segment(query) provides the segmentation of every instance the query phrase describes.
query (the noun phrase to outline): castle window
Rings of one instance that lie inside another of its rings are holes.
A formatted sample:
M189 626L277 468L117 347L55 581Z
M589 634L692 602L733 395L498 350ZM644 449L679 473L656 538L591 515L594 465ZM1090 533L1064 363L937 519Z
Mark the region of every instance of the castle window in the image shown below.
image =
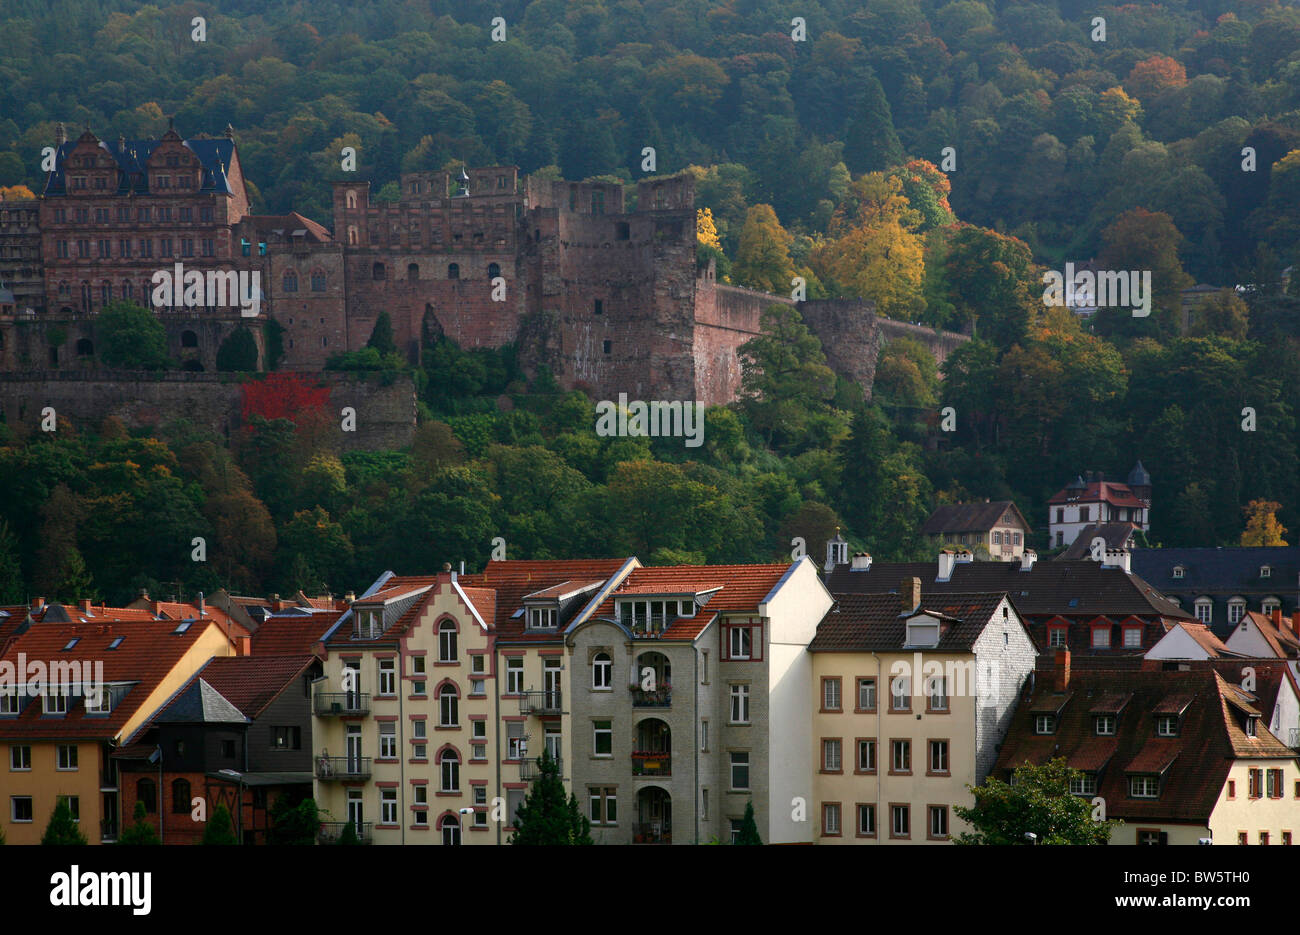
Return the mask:
M322 271L317 270L312 272L311 277L311 290L314 292L322 292L326 290L326 285L327 279L326 274Z
M296 272L291 270L285 272L283 276L283 291L288 292L298 292L298 282Z
M419 273L419 266L415 263L410 263L407 268L407 274L408 280L417 280L420 278Z
M348 231L348 241L350 245L356 245L358 242L358 232L356 226L349 226Z
M507 188L508 182L508 177L505 175L498 175L497 180L497 186L499 189L503 189Z
M196 333L191 330L184 330L181 336L181 346L184 348L198 348L198 338Z
M447 276L448 279L460 279L460 269L458 263L452 263L448 265Z
M616 238L619 240L630 240L630 225L626 222L618 222L616 226Z
M346 207L349 209L355 209L357 205L356 191L350 190L346 194L345 199ZM351 231L355 230L353 227Z
M93 343L88 339L82 338L77 341L76 346L76 352L79 357L85 357L93 355Z
M372 267L372 279L376 281L380 281L385 279L385 265L381 262L375 262Z
M612 341L607 339L603 341L603 350L604 354L609 355L612 351Z
M59 362L58 347L50 346L49 349L49 362L51 366L57 367Z
M598 190L592 192L591 207L591 213L594 215L604 215L604 191Z
M101 304L107 304L111 301L112 289L110 282L106 280L101 283Z
M501 275L500 265L494 262L488 265L488 279L495 279Z
M593 313L597 315L603 314L603 299L595 299Z

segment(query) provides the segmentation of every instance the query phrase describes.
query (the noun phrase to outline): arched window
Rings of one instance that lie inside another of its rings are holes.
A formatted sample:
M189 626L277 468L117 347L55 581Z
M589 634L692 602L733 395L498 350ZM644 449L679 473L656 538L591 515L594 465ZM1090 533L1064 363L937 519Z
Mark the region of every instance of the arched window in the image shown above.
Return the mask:
M456 624L451 619L444 619L439 625L439 662L457 662L457 641Z
M358 234L356 226L348 226L348 243L355 246L358 242Z
M457 817L453 815L446 815L440 821L440 827L442 835L442 844L448 846L456 846L461 844L461 832L460 823Z
M355 209L357 206L357 201L356 192L353 190L348 190L345 197L346 207L349 209ZM354 232L355 228L350 229L350 231Z
M314 270L311 275L311 290L314 292L322 292L326 290L327 280L325 272L320 270Z
M70 296L70 285L65 281L61 281L58 286L58 294L62 296Z
M129 300L134 300L134 285L129 280L125 280L122 282L121 293L123 298Z
M112 289L111 284L107 279L101 282L101 304L107 304L111 301L112 295Z
M79 357L85 357L93 355L93 344L89 339L83 338L76 341L76 352Z
M191 785L188 780L182 778L172 781L172 811L176 814L183 814L191 812Z
M292 270L287 270L283 276L283 291L288 292L298 292L298 281L296 271Z
M181 346L184 348L198 348L198 336L193 330L184 330L181 336Z
M493 262L488 265L488 278L493 279L501 275L500 266L498 263Z
M92 288L89 282L83 281L81 284L81 302L83 311L89 311L92 303Z
M458 263L452 263L448 265L447 279L460 279L460 269Z
M454 686L446 684L439 691L439 705L440 721L439 726L446 727L453 727L458 725L458 693Z
M1194 610L1196 618L1202 623L1210 625L1213 621L1213 602L1211 598L1207 597L1198 597L1194 604Z
M1227 607L1228 618L1228 622L1235 625L1239 623L1246 609L1246 602L1244 598L1236 596L1229 600Z
M459 774L460 762L458 754L453 750L447 749L439 754L440 770L440 792L458 792L460 788L459 784L460 772Z
M136 788L136 796L138 801L143 802L147 813L157 813L158 795L156 783L151 778L142 778L137 781Z
M612 685L612 661L609 655L602 652L595 655L592 664L592 688L609 689Z
M381 262L375 262L372 267L372 279L377 281L385 279L385 265Z
M417 280L420 278L419 273L419 266L415 263L410 263L407 268L407 276L408 280Z

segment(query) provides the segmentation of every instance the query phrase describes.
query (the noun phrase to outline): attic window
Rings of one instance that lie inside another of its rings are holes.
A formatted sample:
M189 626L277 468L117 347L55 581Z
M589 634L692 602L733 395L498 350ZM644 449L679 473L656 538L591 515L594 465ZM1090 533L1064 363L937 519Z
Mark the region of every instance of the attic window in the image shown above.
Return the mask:
M107 647L108 650L114 650L120 647L124 639L121 635L113 639Z
M194 621L186 620L180 622L172 632L177 635L186 633Z
M939 642L940 630L938 622L927 619L916 622L908 622L906 626L906 642L908 646L936 647Z
M1184 567L1180 565L1181 566L1175 566L1173 569L1172 577L1176 579L1182 579L1184 576Z
M1099 715L1095 717L1095 733L1099 736L1114 736L1116 732L1116 717L1113 715Z
M1247 715L1245 722L1245 733L1247 737L1253 738L1257 736L1257 717Z
M1174 715L1158 715L1156 721L1156 734L1160 737L1177 737L1179 733L1179 728L1178 717Z
M527 629L554 629L557 625L557 607L530 607L527 611Z
M1260 567L1259 578L1267 578L1271 577L1271 566L1265 565Z

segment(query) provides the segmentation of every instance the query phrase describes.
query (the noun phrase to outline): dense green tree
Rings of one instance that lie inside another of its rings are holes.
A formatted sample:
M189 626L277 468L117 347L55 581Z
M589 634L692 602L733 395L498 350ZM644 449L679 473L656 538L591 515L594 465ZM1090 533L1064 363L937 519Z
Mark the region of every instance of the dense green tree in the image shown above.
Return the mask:
M381 311L377 317L366 346L375 350L381 355L393 354L397 352L397 347L394 335L391 319L387 311Z
M149 822L144 802L137 800L133 815L133 823L122 830L118 836L117 843L121 845L160 845L161 841L153 824Z
M735 844L740 845L762 845L762 841L756 824L752 800L747 802L740 829Z
M990 775L981 786L970 788L975 800L974 806L954 806L956 817L972 825L973 830L956 835L953 842L960 845L983 844L1066 844L1103 845L1108 843L1111 832L1123 822L1116 820L1094 821L1092 801L1071 793L1070 783L1081 773L1066 766L1064 758L1058 758L1040 766L1023 765L1016 768L1016 782L1012 786ZM1027 833L1035 835L1035 839L1026 838Z
M249 329L241 326L224 339L219 347L216 360L217 370L225 372L248 372L257 370L259 353L255 337Z
M87 839L81 832L71 812L67 796L59 796L41 840L41 845L87 845Z
M106 367L134 370L157 370L166 368L169 364L164 325L151 311L128 302L118 301L106 305L96 317L95 330L99 358Z
M544 751L539 761L539 774L513 817L514 831L507 842L513 845L589 845L593 843L590 834L590 823L581 813L575 796L571 795L566 798L558 767L548 751Z
M206 824L201 843L205 845L235 845L239 843L234 832L230 811L224 804L218 803L213 809Z

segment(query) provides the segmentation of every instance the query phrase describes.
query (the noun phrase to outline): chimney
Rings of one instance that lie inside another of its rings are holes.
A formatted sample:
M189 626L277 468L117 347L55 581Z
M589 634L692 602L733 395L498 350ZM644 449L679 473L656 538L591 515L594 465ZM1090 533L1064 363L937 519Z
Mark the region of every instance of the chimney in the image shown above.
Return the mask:
M1128 574L1131 570L1131 554L1127 549L1121 548L1105 548L1104 555L1102 564L1104 568L1118 568Z
M1299 609L1295 611L1294 610L1291 619L1291 631L1293 635L1300 636L1300 609Z
M1280 607L1275 607L1271 612L1271 621L1274 627L1280 630L1281 628L1282 612Z
M955 563L970 563L974 561L973 552L967 549L963 548L955 551Z
M869 571L872 563L872 558L870 554L866 552L858 552L853 555L850 569L852 572Z
M198 612L198 616L201 618L206 615L205 596L203 591L199 591L197 604Z
M32 611L41 611L45 606L45 597L38 597L33 599L32 604Z
M235 638L236 646L236 654L242 656L247 656L251 655L251 638L248 636L239 636Z
M139 598L148 602L149 598L149 593L147 589L141 588L139 592Z
M344 601L350 605L356 600L356 595L354 591L348 591L344 596Z
M938 568L936 580L939 582L948 582L951 578L952 573L956 563L956 555L952 550L946 549L942 549L938 556Z
M901 612L908 615L920 607L921 599L921 579L915 576L902 579L900 583L900 592Z
M78 602L78 605L82 614L89 615L91 614L91 600L87 599L83 599Z
M1021 557L1020 566L1020 571L1026 572L1031 571L1037 559L1036 552L1031 549L1025 549Z
M1056 648L1053 672L1053 690L1059 693L1067 690L1070 679L1071 655L1068 648Z

